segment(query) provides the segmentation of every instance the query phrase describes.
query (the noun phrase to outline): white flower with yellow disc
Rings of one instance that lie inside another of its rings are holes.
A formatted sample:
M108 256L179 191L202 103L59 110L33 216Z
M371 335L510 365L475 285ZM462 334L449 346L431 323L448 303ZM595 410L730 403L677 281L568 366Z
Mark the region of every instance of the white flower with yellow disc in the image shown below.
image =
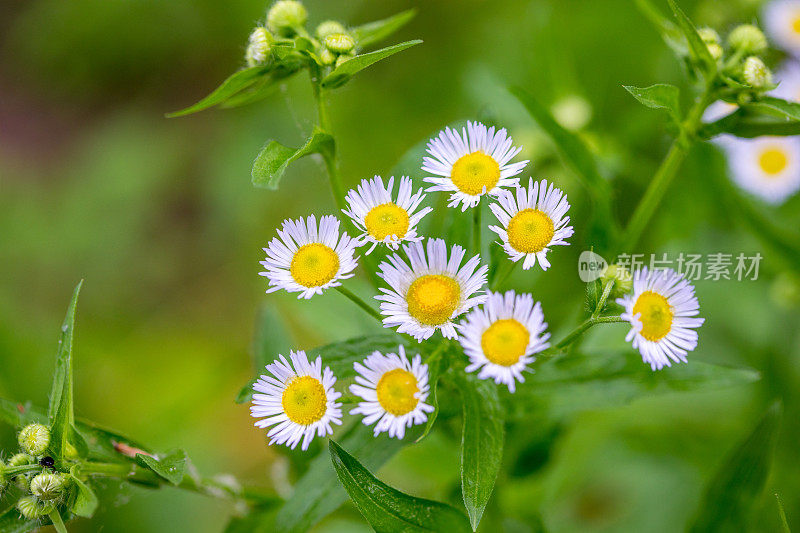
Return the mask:
M773 0L766 3L763 10L763 15L764 27L768 35L778 46L795 55L800 57L800 1L796 0Z
M342 232L341 237L339 231L339 221L331 215L321 217L318 227L315 216L311 215L307 219L285 220L277 235L264 250L267 258L259 263L267 270L258 274L267 277L269 281L268 293L283 289L289 292L300 292L299 298L309 299L316 294L321 294L323 290L341 285L340 280L352 277L357 264L354 254L358 242Z
M517 381L524 382L523 372L527 370L527 366L535 360L534 354L547 348L550 334L545 332L547 325L544 318L540 303L534 301L530 294L517 294L513 291L509 291L504 294L489 292L486 301L482 307L473 309L459 325L459 341L469 359L469 364L466 368L467 372L479 371L478 379L492 379L498 384L505 384L513 394Z
M350 217L356 226L364 232L360 238L361 244L372 243L366 254L371 253L378 244L385 244L396 251L401 241L416 241L422 238L416 233L416 226L432 209L427 207L415 212L425 196L421 188L414 194L410 177L401 177L396 199L392 197L394 177L390 177L385 187L381 176L376 176L371 180L363 180L356 188L348 191L346 198L349 208L342 211Z
M626 338L641 354L644 361L649 364L653 370L658 370L666 366L671 366L671 362L687 362L686 354L696 348L698 341L698 333L694 330L704 323L704 318L697 318L699 311L699 303L695 295L695 289L683 276L670 269L650 270L646 267L633 273L633 294L615 300L626 309L620 316L633 326Z
M546 256L551 246L570 244L565 240L574 234L573 227L567 225L570 219L566 214L570 207L565 194L546 181L535 182L530 178L528 188L518 187L515 194L504 190L496 202L489 206L502 227L490 225L490 229L499 235L504 249L512 261L516 262L524 258L523 269L527 270L535 265L537 260L543 271L551 265Z
M314 436L323 437L332 433L332 424L341 425L342 419L341 404L335 401L342 395L333 389L336 379L328 366L323 371L321 358L317 357L313 362L309 362L304 351L290 352L290 362L281 354L275 362L265 366L270 375L262 375L253 386L254 393L251 409L251 416L262 419L255 422L255 426L261 428L271 427L267 434L270 439L270 444L284 444L293 449L302 440L301 450L306 450Z
M731 136L717 139L717 144L725 150L732 179L743 189L773 204L780 204L800 189L800 139L793 137L760 137L752 139L735 138Z
M469 122L460 134L454 129L446 128L427 144L427 152L431 155L424 157L422 169L434 175L425 178L426 182L433 184L427 191L442 191L451 192L448 207L455 207L460 203L463 211L478 204L482 196L488 194L496 197L504 187L512 187L518 185L518 178L512 178L523 170L528 161L510 163L511 159L521 151L521 147L514 147L513 142L504 128L496 132L494 127L488 128L481 123Z
M480 264L480 256L476 254L461 267L466 250L458 245L452 246L449 256L446 242L440 239L428 239L425 247L420 241L403 246L408 263L396 253L387 257L388 262L381 262L379 276L387 282L390 288L380 288L382 293L374 298L380 301L381 312L384 316L383 322L386 327L397 327L398 332L407 333L419 341L430 338L438 328L445 338L453 338L457 336L453 319L484 301L486 295L478 294L486 283L488 267Z
M399 354L391 353L384 355L377 351L365 359L363 364L355 362L354 367L358 375L355 379L356 383L350 386L350 391L363 399L355 409L351 410L349 414L361 414L365 425L375 424L374 436L386 431L390 437L403 439L406 428L427 422L427 414L434 410L433 406L424 403L427 398L429 390L427 365L422 364L420 354L416 355L411 362L407 359L404 347L399 345Z

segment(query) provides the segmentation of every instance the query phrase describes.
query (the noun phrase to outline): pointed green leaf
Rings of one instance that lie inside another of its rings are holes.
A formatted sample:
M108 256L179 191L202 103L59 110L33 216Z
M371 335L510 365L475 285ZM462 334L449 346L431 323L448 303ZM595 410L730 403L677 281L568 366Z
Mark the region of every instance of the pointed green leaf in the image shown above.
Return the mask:
M462 398L463 412L463 426L461 452L461 471L462 493L473 530L477 528L490 497L501 466L504 442L504 411L501 407L496 384L492 380L478 379L474 374L456 373L454 377Z
M62 461L70 443L77 444L78 438L74 429L73 382L72 356L75 316L78 298L82 284L82 280L75 288L61 330L61 335L56 357L56 363L53 380L48 411L51 433L50 448L55 458Z
M770 407L755 428L745 440L735 448L708 485L700 504L698 513L689 531L700 532L746 531L753 509L763 492L769 472L782 409L777 402Z
M469 525L463 514L448 505L407 495L387 485L379 480L356 459L331 439L329 443L330 455L338 477L354 504L376 532L412 532L439 531L453 533L469 531Z
M201 111L224 102L238 93L254 84L268 71L268 67L262 66L256 66L237 71L222 82L222 84L207 96L195 104L182 110L166 114L166 118L171 118L183 116Z
M362 48L368 47L375 43L383 40L398 30L416 16L416 9L410 9L387 18L368 23L350 29L350 33L354 38L358 46Z
M800 121L788 120L782 117L776 117L753 111L758 109L751 105L748 105L714 122L704 125L698 132L698 136L704 139L709 139L721 134L727 133L744 138L752 138L766 135L783 136L800 135ZM765 106L760 109L768 109Z
M678 124L681 120L681 114L679 98L679 89L673 85L665 84L657 84L644 88L639 88L631 86L623 86L627 91L646 107L658 109L664 109L668 111L673 120Z
M757 109L762 107L771 110L776 111L781 115L796 121L800 121L800 103L787 101L782 99L770 96L764 96L757 101L745 106L749 108L755 108Z
M716 72L716 62L711 55L707 46L698 33L696 27L681 9L677 5L674 0L668 0L671 9L678 22L678 26L686 39L688 46L690 56L700 65L705 73L710 76Z
M336 88L346 83L353 75L377 62L423 42L420 40L413 40L356 56L339 65L322 80L322 86L326 88Z
M311 136L302 147L295 149L287 147L275 141L270 141L261 151L254 162L251 173L252 182L254 186L273 190L277 189L280 180L288 165L301 158L315 153L332 154L334 150L333 136L316 127Z
M89 486L71 473L69 475L71 482L75 487L69 507L71 512L79 516L87 518L92 517L98 506L98 499L95 493Z
M186 454L183 450L178 449L170 452L159 459L150 455L136 454L136 462L142 466L148 468L161 477L174 485L180 484L184 477L188 466L188 462Z

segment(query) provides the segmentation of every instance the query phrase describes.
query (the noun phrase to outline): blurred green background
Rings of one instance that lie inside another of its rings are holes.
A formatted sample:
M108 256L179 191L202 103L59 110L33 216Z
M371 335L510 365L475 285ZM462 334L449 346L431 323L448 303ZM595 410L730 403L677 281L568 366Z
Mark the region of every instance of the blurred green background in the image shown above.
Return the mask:
M265 296L266 281L257 275L263 247L283 218L335 212L322 166L310 158L291 166L278 192L253 189L248 176L253 158L268 138L297 146L314 123L310 90L303 74L258 105L167 120L162 115L195 102L241 64L248 33L268 7L262 0L136 0L14 0L0 6L0 397L45 404L59 328L73 285L86 279L78 311L76 347L76 413L140 439L156 449L183 447L203 474L232 473L245 482L286 490L285 458L265 446L264 433L254 428L246 406L232 403L237 391L254 375L248 349L258 308L265 302L289 329L292 347L306 349L377 329L336 292L303 303L284 293ZM706 321L691 359L758 369L762 380L742 387L644 398L626 406L592 410L565 417L533 416L519 447L508 446L506 469L487 512L503 518L483 521L482 530L538 531L543 523L551 531L678 531L694 515L704 484L773 398L783 399L785 414L767 494L757 505L757 530L777 531L778 513L773 491L783 498L791 525L800 530L800 322L797 277L755 239L719 199L711 176L726 172L723 158L708 144L693 150L640 246L642 252L763 252L762 272L757 281L698 282L697 292ZM575 325L584 289L576 274L577 255L585 248L586 196L530 119L502 90L517 83L557 110L579 99L586 119L576 122L613 180L617 217L625 222L669 144L665 115L641 107L620 86L670 82L687 88L678 63L630 0L431 1L418 3L419 15L389 42L420 38L426 42L364 72L332 96L332 115L347 187L376 173L386 175L408 148L454 120L489 117L507 127L532 161L527 170L536 178L553 178L570 196L576 244L553 253L553 269L544 274L518 271L512 284L541 300L555 338ZM172 490L154 492L106 483L97 517L72 523L70 531L219 532L234 511L228 504ZM380 471L381 478L409 493L459 503L458 450L438 433L418 446L407 448ZM416 4L411 2L307 1L312 24L331 17L355 24L388 16ZM758 17L757 1L681 3L697 23L723 30ZM317 527L318 532L368 530L350 504ZM768 212L775 223L796 230L800 225L800 197ZM624 348L624 327L612 326L591 335L586 346ZM1 427L0 448L12 449L12 429ZM367 298L371 292L365 280L355 280L352 288Z

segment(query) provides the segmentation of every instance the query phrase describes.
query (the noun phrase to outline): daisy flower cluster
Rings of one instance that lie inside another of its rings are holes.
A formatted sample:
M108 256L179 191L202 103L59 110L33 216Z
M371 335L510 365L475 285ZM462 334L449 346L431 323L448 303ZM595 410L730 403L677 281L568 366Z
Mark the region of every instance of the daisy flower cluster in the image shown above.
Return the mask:
M528 163L511 161L520 151L506 131L471 121L459 131L447 127L430 141L421 166L428 189L416 188L410 177L364 179L344 196L347 205L342 211L359 234L350 236L340 228L340 221L332 215L286 220L265 249L262 275L268 279L267 293L282 289L308 300L330 288L345 291L341 284L354 275L358 262L357 249L382 254L376 273L384 284L377 295L382 325L414 340L398 342L396 350L372 352L352 365L349 403L358 403L349 413L361 416L364 424L373 427L375 436L385 433L392 438L404 439L408 428L426 423L434 407L427 402L430 390L428 367L421 351L408 348L414 341L421 343L436 335L457 341L463 353L464 371L505 386L513 394L539 353L551 347L542 305L530 294L492 291L487 288L488 267L477 252L469 257L464 247L422 234L421 222L433 209L423 204L428 193L447 192L449 208L480 209L485 196L497 223L489 225L509 262L520 263L525 271L538 266L543 272L551 266L548 255L555 247L567 245L574 232L568 214L570 206L565 193L546 180L521 183L517 176ZM337 378L319 355L311 360L304 351L291 352L287 358L280 354L255 383L251 413L257 427L266 429L270 443L306 449L314 438L331 435L334 425L342 424L342 394L335 389ZM634 274L633 293L620 300L626 311L621 317L633 326L628 338L654 370L686 359L686 353L697 345L698 306L692 287L675 273L661 275L645 270Z

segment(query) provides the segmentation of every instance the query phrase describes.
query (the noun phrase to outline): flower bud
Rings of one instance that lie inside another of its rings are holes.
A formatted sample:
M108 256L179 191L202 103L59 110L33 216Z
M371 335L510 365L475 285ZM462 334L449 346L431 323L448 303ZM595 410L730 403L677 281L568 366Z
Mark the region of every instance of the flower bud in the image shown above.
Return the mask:
M19 474L13 478L13 483L20 491L24 493L28 493L30 486L28 477L24 474Z
M718 60L723 57L724 51L721 45L714 43L707 44L707 48L709 52L713 59Z
M34 464L34 459L29 455L25 453L18 453L11 457L8 462L8 466L11 467L27 465Z
M772 84L772 74L771 72L760 58L754 56L750 56L744 61L743 75L747 84L756 89L762 89Z
M262 64L266 61L269 56L273 39L271 34L263 27L256 27L250 35L246 51L245 58L248 66L251 67Z
M5 474L5 465L1 459L0 462L0 495L1 497L3 491L7 485L7 480Z
M339 21L329 20L321 23L317 26L316 30L316 34L319 39L323 40L330 35L337 34L347 34L346 28Z
M709 44L720 44L720 37L718 33L712 28L707 27L703 27L698 29L698 33L704 43Z
M30 490L32 494L41 500L46 501L53 500L60 496L64 487L63 478L58 474L46 472L36 475L31 481L30 486Z
M18 440L20 445L26 453L35 456L42 455L50 443L50 430L45 426L38 423L33 423L24 427L20 432L18 436Z
M582 130L591 120L593 111L589 102L581 96L575 95L569 95L560 99L553 105L551 110L554 117L559 124L565 128L574 131Z
M728 44L735 50L740 50L745 53L750 54L759 54L765 51L768 46L767 40L762 31L756 26L747 24L736 27L728 36Z
M39 501L38 499L32 496L27 496L20 499L17 503L16 508L26 520L34 520L53 512L54 508L52 504Z
M355 46L355 42L352 37L344 33L330 34L324 40L324 44L327 49L336 54L346 54L353 50Z
M319 54L320 59L324 65L331 65L335 63L337 58L335 54L333 54L328 48L323 48Z
M279 0L269 9L267 17L267 25L272 32L281 35L291 35L296 32L296 29L301 27L307 22L307 13L306 9L301 2L294 0Z
M622 294L630 292L633 285L632 276L629 270L623 266L616 264L610 264L601 276L601 281L604 286L613 281L615 284L611 292Z

